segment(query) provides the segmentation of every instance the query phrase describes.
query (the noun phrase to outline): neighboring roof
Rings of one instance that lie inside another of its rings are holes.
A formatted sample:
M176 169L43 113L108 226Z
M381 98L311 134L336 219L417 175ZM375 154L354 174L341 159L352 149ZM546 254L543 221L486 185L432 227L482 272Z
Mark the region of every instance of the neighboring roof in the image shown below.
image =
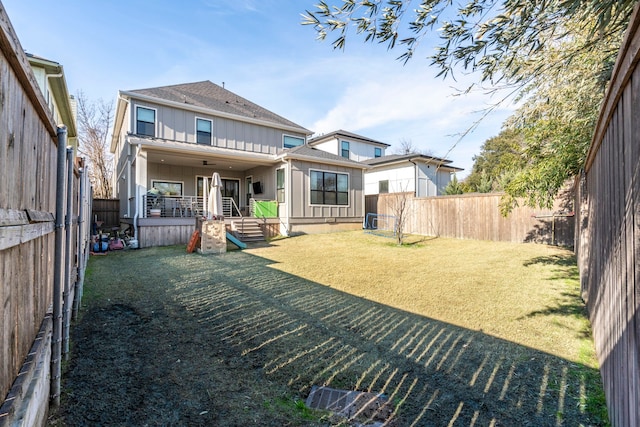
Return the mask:
M44 70L48 80L49 89L56 102L58 109L58 113L66 126L68 137L73 138L77 136L76 120L74 108L71 104L71 97L68 90L64 73L63 66L56 62L25 52L25 53L32 68L40 68ZM43 87L40 91L44 91Z
M447 159L416 153L409 153L411 154L392 155L388 155L363 161L363 163L373 167L397 163L413 161L420 161L426 163L437 164L451 170L460 171L464 170L464 169L449 165L453 162Z
M287 150L280 155L284 159L294 159L310 161L314 161L322 163L336 164L348 167L363 169L367 169L370 167L360 162L358 162L321 150L312 147L307 144L304 144Z
M347 138L353 140L358 140L363 142L370 143L387 147L390 147L390 144L374 140L367 137L343 130L337 130L326 134L324 134L313 138L308 141L308 145L314 145L327 140L340 137Z
M268 122L292 128L298 128L300 132L309 135L311 131L252 102L208 80L199 82L173 85L160 87L125 91L123 95L142 95L176 103L185 104L216 111L239 117Z

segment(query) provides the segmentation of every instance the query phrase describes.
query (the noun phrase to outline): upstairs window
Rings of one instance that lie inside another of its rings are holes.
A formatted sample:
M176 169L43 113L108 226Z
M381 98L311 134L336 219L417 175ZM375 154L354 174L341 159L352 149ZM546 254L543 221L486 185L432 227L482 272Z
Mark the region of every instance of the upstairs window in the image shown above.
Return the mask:
M349 142L347 141L341 141L341 156L348 159L349 157Z
M212 145L212 121L204 119L198 118L196 120L196 140L198 144Z
M283 135L283 147L286 148L292 148L298 146L303 145L305 141L304 138L296 137L287 135Z
M377 147L375 147L374 156L376 158L378 158L382 156L382 152L381 148Z
M311 204L336 205L349 205L349 178L347 174L336 173L332 172L311 171L310 176Z
M381 194L388 193L389 191L389 181L387 180L383 180L379 181L379 193Z
M136 134L148 136L155 137L155 129L156 111L153 109L142 107L136 107Z

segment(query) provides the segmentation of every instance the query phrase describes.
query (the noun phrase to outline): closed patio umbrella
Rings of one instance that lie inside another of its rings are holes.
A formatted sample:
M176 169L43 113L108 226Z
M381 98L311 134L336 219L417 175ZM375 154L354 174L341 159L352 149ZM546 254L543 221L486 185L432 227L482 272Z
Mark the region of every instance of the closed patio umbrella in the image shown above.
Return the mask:
M211 187L209 192L208 203L208 211L212 218L216 219L223 218L223 212L222 199L221 188L222 184L220 176L218 172L214 172L212 176Z

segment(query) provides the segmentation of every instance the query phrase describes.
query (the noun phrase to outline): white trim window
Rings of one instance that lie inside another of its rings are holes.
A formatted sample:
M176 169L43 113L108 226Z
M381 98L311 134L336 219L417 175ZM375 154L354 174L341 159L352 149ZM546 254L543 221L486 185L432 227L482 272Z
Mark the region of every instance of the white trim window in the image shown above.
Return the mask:
M276 170L276 198L278 203L285 203L285 169L281 168Z
M326 205L349 206L349 175L345 173L341 173L329 171L310 170L310 203L313 205Z
M341 155L344 159L345 158L349 159L350 155L350 143L347 141L342 140L341 143Z
M180 181L160 180L153 179L151 182L153 188L156 188L161 196L172 196L174 197L179 196L183 196L184 182Z
M302 145L304 145L305 141L305 139L301 137L283 134L283 147L286 148L293 148Z
M196 117L196 140L197 144L208 145L212 145L212 120L200 118Z
M136 106L136 134L139 135L154 137L156 136L156 109L145 107L140 106Z

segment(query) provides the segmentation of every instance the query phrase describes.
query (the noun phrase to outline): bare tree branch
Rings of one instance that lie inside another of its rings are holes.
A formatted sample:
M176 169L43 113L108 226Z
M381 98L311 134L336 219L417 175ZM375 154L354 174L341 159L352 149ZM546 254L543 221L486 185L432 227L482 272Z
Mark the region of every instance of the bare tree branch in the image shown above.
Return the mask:
M96 102L89 101L83 92L79 91L77 97L79 137L79 153L86 158L89 165L89 177L94 190L94 198L110 198L113 194L112 182L113 166L113 156L109 153L108 134L113 117L113 105L100 99Z

